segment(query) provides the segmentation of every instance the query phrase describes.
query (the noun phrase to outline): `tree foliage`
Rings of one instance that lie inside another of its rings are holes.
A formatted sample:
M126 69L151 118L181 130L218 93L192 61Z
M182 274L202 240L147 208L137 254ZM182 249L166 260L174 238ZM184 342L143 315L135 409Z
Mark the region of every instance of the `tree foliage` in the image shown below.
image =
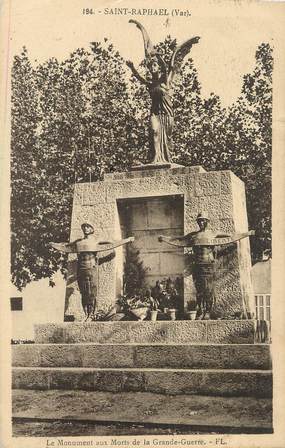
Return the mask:
M20 289L32 280L51 276L58 268L65 269L65 257L49 248L47 242L52 241L63 241L69 239L73 186L75 182L95 181L101 178L105 171L115 170L122 171L134 163L147 161L148 147L149 95L144 86L132 77L128 80L124 60L106 38L102 43L92 42L90 49L78 49L62 62L52 58L34 67L29 59L26 48L14 58L12 73L11 198L12 262L12 281ZM257 229L257 236L252 247L253 258L258 259L264 249L270 249L271 237L271 148L272 118L272 50L268 44L261 44L256 51L256 64L252 73L245 75L240 97L228 108L223 108L219 97L213 94L203 99L197 71L189 57L173 87L173 98L175 118L172 154L174 162L186 165L201 165L210 170L219 169L230 169L244 181L246 186L250 227ZM158 47L166 60L170 56L172 39L169 35ZM142 62L140 70L147 70Z
M79 49L72 53L68 59L60 63L54 57L33 69L25 48L20 56L15 56L12 73L12 144L11 177L12 195L11 199L12 255L12 280L19 289L31 281L50 276L60 267L64 271L66 258L48 247L48 241L63 241L69 239L72 198L74 182L98 180L107 168L117 167L120 171L130 164L131 157L130 142L126 137L126 122L133 123L129 107L123 60L110 43L105 40L103 44L93 43L90 50Z
M131 297L135 295L141 296L140 295L144 294L146 285L145 279L147 274L148 268L145 267L143 262L140 258L140 251L131 245L128 245L126 249L126 255L124 265L124 284L123 289L124 293L127 297Z
M256 63L253 73L245 75L241 95L236 102L230 109L227 125L229 130L227 137L227 146L234 149L232 156L229 161L228 166L245 182L247 194L249 225L257 231L256 237L253 241L252 251L254 260L259 259L265 250L271 253L271 204L272 200L271 189L272 130L272 79L273 63L272 50L269 44L261 44L256 51Z

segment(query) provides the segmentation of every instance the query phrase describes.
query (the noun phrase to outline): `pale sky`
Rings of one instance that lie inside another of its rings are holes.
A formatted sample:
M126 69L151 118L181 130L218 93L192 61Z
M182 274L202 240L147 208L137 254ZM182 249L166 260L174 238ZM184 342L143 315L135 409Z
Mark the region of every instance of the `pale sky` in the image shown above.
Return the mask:
M31 59L41 62L50 57L55 57L61 60L67 58L69 53L79 47L88 47L91 41L101 40L105 37L109 38L125 59L129 59L138 64L143 57L143 43L141 34L134 24L129 24L128 20L132 18L141 22L147 30L153 43L157 43L169 34L180 43L189 38L197 35L201 37L200 42L192 48L191 55L198 70L199 79L202 85L202 94L207 97L212 91L221 97L222 104L226 106L236 99L241 89L243 75L253 70L256 47L264 41L275 45L284 25L283 20L284 14L279 14L281 3L228 0L224 1L192 0L166 1L158 0L119 0L115 1L99 0L11 0L10 45L10 56L19 53L23 44L27 47ZM98 13L105 8L133 8L137 9L148 8L166 8L170 14L168 27L165 23L167 16L122 16ZM189 10L191 17L180 16L172 18L171 11L179 4L179 10ZM82 10L87 7L94 9L95 15L83 15ZM272 21L272 14L276 15Z

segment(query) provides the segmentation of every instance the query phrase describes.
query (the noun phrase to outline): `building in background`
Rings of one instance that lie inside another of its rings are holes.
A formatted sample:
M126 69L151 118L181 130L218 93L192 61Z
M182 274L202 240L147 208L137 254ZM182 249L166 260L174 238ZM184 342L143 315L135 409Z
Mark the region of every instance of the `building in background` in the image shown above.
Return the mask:
M270 321L271 319L271 258L268 258L256 263L252 268L251 274L252 276L253 289L255 298L255 307L256 319Z
M25 287L20 293L14 285L11 286L10 299L10 306L12 318L12 340L17 341L34 340L34 325L39 323L56 322L63 322L64 310L64 302L66 283L59 271L54 277L55 287L50 287L48 278L32 282Z

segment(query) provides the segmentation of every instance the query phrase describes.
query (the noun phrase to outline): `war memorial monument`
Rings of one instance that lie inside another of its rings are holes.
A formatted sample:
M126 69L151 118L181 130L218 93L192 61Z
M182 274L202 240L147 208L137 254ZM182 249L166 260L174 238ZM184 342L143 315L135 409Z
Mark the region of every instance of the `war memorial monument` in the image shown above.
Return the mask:
M251 265L249 238L255 232L248 229L244 183L230 171L205 171L202 166L183 166L172 163L171 154L174 113L171 101L170 86L185 57L199 41L199 37L192 38L174 49L169 65L154 48L144 27L136 21L131 21L142 33L149 77L144 78L129 60L127 64L133 74L147 89L151 102L148 164L133 166L129 171L106 173L102 181L75 184L70 242L51 243L55 249L70 253L63 324L38 324L35 329L35 345L14 347L13 388L20 390L27 400L38 393L41 401L37 415L48 418L65 417L99 420L116 419L114 412L96 408L98 391L119 394L121 405L115 404L117 420L179 424L245 428L271 430L271 422L262 419L256 410L270 399L272 391L272 377L269 344L255 344L254 304L250 273ZM120 305L124 296L126 254L130 247L135 248L145 268L145 283L147 291L141 305L133 308L143 312L128 313ZM132 395L143 410L158 397L163 397L164 407L157 416L147 412L138 418L129 405ZM167 306L159 292L165 278L176 292ZM48 392L58 390L58 410L48 406ZM240 415L235 418L235 411L244 406L253 412L251 423ZM188 406L189 414L179 415L178 410L182 399ZM190 414L191 407L199 406L200 412ZM156 319L150 318L150 310L157 311ZM191 308L195 315L189 318Z

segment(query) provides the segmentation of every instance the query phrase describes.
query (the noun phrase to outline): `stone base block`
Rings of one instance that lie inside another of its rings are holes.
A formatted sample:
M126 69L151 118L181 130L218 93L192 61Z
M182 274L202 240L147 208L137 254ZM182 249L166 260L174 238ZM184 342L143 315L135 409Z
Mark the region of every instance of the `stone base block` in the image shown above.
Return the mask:
M196 294L191 273L192 264L187 251L171 248L171 254L166 254L166 245L160 244L153 250L153 242L158 243L158 235L175 236L198 230L196 221L198 213L205 211L210 216L209 229L218 233L234 234L248 231L244 183L229 171L219 171L207 172L200 166L185 167L168 164L150 164L125 172L105 173L103 181L88 183L79 183L75 185L70 237L72 241L82 237L81 224L86 221L94 226L94 237L99 240L120 239L131 235L135 236L134 246L140 250L140 258L148 272L146 280L149 286L154 286L155 281L170 277L174 279L184 277L183 292L184 302L174 305L179 309L186 309L188 300L195 300ZM255 312L250 274L251 264L249 238L240 241L218 258L217 263L216 290L216 301L215 310L218 316L230 319L245 310L251 313ZM124 251L118 247L114 260L103 263L98 272L97 299L97 309L106 311L115 304L117 299L122 293L124 262ZM68 282L66 297L65 316L73 316L76 321L83 318L78 287L76 280L75 255L69 257ZM181 216L176 213L177 209L181 211Z
M175 395L180 394L192 395L239 396L272 397L272 375L271 371L257 370L203 370L151 369L106 369L84 368L21 368L13 368L12 387L16 389L48 390L52 389L101 391L118 392L148 392Z
M102 322L80 323L67 322L60 324L40 324L35 326L35 342L40 343L83 343L90 342L103 344L108 343L117 344L128 343L141 344L145 343L150 344L154 343L171 344L254 344L254 331L255 325L253 320L213 321L169 321L153 322L149 321L133 322L129 321L121 322Z
M265 344L259 345L244 344L240 345L175 345L114 345L86 343L88 344L44 344L16 345L12 347L12 362L14 367L84 367L107 368L156 368L195 369L271 369L270 346Z

